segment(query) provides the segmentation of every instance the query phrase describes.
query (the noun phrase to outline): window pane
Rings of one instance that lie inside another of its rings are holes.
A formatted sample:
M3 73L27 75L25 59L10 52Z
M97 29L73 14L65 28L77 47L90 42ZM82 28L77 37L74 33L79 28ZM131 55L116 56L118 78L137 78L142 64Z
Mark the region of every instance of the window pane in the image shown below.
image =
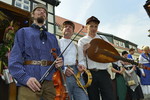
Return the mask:
M28 12L29 10L29 6L26 5L25 4L23 9L27 10Z
M54 18L52 17L55 17L51 14L48 14L48 22L54 23Z
M48 12L53 13L53 6L49 4L48 5Z
M29 4L29 0L24 0L25 5L26 4Z
M21 8L22 4L20 2L16 1L15 4L15 6Z
M50 24L48 24L48 32L52 33L53 35L54 33L54 25Z

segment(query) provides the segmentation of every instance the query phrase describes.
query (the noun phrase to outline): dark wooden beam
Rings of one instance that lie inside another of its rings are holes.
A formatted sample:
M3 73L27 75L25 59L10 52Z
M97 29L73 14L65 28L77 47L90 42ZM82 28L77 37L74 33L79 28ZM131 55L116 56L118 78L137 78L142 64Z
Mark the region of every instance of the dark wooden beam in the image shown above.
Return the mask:
M60 3L60 1L58 0L41 0L43 1L50 4L54 6L58 6Z

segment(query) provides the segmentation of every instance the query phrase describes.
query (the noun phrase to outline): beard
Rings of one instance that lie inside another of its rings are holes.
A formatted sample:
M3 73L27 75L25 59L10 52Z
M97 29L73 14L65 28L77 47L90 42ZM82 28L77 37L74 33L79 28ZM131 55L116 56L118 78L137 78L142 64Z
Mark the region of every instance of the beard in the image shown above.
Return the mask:
M43 24L44 22L44 18L43 17L39 17L38 16L37 21L39 24Z

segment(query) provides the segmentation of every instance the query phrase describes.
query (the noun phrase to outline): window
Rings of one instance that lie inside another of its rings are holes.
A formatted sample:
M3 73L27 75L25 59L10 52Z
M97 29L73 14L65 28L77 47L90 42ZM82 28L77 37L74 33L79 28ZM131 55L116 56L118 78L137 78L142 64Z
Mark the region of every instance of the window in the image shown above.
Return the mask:
M119 41L115 40L114 41L114 45L119 46Z
M23 9L27 11L30 11L30 1L28 0L16 0L15 2L15 6L19 8Z
M125 48L125 43L117 40L112 40L114 41L114 45Z
M123 42L119 41L119 45L120 47L124 47L125 49L125 44Z

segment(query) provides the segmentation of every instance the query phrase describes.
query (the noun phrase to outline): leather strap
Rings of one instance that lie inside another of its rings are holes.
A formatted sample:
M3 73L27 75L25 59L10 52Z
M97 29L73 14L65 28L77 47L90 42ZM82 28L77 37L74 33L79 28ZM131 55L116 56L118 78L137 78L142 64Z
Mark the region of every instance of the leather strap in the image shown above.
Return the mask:
M50 61L44 60L39 61L33 60L30 61L29 59L28 61L24 61L24 65L35 65L48 66L52 64L54 62Z

